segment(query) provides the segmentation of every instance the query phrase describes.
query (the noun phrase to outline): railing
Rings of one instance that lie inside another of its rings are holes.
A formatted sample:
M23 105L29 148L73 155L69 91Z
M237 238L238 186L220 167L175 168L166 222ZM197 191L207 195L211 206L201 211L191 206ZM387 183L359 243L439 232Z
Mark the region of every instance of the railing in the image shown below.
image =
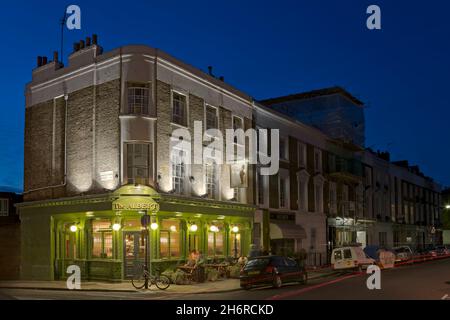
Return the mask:
M327 256L326 252L308 252L306 260L306 267L319 267L327 264Z

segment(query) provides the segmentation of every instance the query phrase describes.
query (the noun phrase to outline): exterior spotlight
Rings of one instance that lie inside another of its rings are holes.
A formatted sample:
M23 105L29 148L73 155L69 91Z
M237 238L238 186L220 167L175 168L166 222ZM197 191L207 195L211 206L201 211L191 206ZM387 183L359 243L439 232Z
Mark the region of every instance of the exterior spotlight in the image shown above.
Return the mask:
M210 227L210 231L213 232L218 232L219 230L219 228L217 226L213 225Z
M232 229L233 234L234 233L238 233L239 231L239 227L237 226L233 226Z
M156 222L152 222L154 223L151 223L150 228L153 230L157 230L158 228L158 224Z
M78 229L79 228L75 225L71 225L73 226L70 226L70 231L72 232L76 232Z
M170 226L171 233L172 232L176 232L177 230L175 225L174 225Z
M445 209L449 210L450 209L450 205L445 205Z
M119 231L121 228L121 224L117 223L115 223L114 225L113 223L112 229L115 231Z
M190 231L192 232L196 232L198 230L198 226L196 224L192 224L190 227Z

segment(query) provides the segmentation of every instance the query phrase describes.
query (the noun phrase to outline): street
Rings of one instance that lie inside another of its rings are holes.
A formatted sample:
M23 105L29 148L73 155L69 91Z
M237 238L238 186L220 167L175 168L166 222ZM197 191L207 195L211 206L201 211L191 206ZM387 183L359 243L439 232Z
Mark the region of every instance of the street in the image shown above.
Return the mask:
M220 293L199 294L169 293L155 289L145 292L136 292L80 291L5 289L0 290L0 299L46 299L55 300L59 299L68 300L76 299L83 300L170 300L231 300L235 301L248 300L285 300L289 299L308 300L318 300L322 299L329 300L339 299L348 300L361 300L384 299L390 300L411 299L450 300L450 259L443 259L409 266L405 266L381 272L381 290L369 290L366 285L368 274L343 274L337 277L317 279L309 282L308 285L287 285L279 289L267 288L260 288L247 291L242 290Z

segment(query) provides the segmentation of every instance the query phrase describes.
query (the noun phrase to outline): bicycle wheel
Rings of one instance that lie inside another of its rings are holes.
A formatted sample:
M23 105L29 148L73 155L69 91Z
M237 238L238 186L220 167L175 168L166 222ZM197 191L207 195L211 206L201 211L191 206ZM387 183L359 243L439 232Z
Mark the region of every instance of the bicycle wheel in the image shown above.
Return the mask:
M169 288L171 282L169 278L167 276L161 275L155 279L155 283L157 287L161 290L165 290L168 288Z
M147 271L143 270L139 272L132 278L132 285L137 289L141 289L145 287L145 284L148 278L147 277Z

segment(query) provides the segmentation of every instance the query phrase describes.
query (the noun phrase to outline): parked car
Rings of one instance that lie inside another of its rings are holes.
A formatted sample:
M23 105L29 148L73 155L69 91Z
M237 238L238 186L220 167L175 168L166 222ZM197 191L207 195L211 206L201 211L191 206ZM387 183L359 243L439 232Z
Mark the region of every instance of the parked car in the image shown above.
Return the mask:
M305 269L299 266L295 260L281 256L263 256L259 257L256 257L249 260L242 269L240 277L240 286L247 290L254 286L263 285L271 285L277 288L281 287L284 283L295 282L299 282L303 284L307 283L307 273Z
M399 247L393 248L395 255L396 255L395 262L403 262L412 261L412 260L414 256L413 252L409 246L401 246Z
M375 260L367 256L361 247L353 246L355 247L345 247L337 248L333 249L331 259L332 268L335 270L346 269L352 269L361 270L375 263Z

